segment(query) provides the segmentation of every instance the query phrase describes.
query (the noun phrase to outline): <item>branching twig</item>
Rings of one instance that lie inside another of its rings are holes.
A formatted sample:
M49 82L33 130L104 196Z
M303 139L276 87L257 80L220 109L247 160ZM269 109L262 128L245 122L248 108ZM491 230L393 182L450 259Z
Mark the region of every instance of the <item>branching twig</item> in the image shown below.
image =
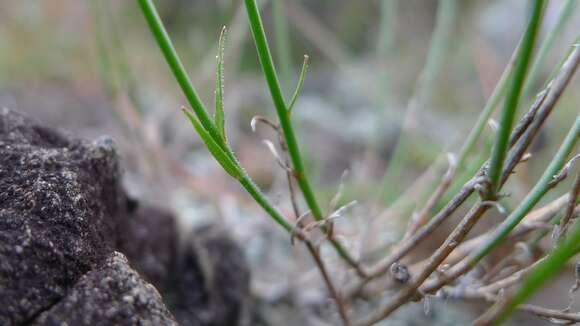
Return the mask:
M445 259L465 238L471 229L489 208L480 201L468 213L445 241L430 258L424 268L410 285L401 290L398 294L376 313L371 315L367 320L363 321L362 325L371 325L376 322L383 319L399 307L417 295L417 291L422 284ZM505 165L505 170L500 175L508 177L521 158L556 103L576 68L580 59L580 52L577 48L562 69L562 74L558 77L543 104L544 108L540 110L538 116L515 146ZM532 191L530 197L516 214L512 213L507 220L506 226L499 230L499 237L506 235L519 221L549 188ZM571 130L557 155L546 172L554 170L559 164L563 165L563 160L576 140L577 135L578 121ZM498 242L498 238L494 237L484 249L474 257L468 269L472 268L474 264L487 254ZM442 283L447 285L450 280L446 277ZM484 196L489 197L488 193L484 192Z
M558 236L558 241L562 239L565 235L571 223L571 221L574 215L574 211L576 206L576 203L580 194L580 171L576 177L573 187L569 194L569 199L566 210L564 216L561 221Z
M255 130L255 121L259 121L265 123L275 131L278 139L278 142L282 152L282 156L277 156L277 160L280 160L286 175L291 204L296 220L296 224L291 233L291 242L293 245L295 234L299 230L307 234L309 230L303 227L302 219L309 215L310 211L302 215L297 201L296 191L293 185L294 177L290 168L290 159L286 144L281 130L278 125L263 117L255 117L252 120L252 129ZM303 240L319 271L331 297L335 302L344 325L349 326L351 325L346 306L342 297L336 288L316 247L309 238Z
M559 310L546 308L535 305L526 304L518 307L519 310L525 312L535 315L541 318L552 320L558 320L570 323L575 323L580 322L580 313L572 313ZM494 295L490 295L479 291L467 291L455 298L458 298L484 300L488 302L496 304L502 300L502 299ZM488 325L488 320L480 319L473 324L475 325Z
M502 173L506 181L510 174L508 170L513 169L517 163L513 161L519 160L530 144L548 116L552 111L559 98L571 79L580 61L580 49L576 48L564 65L560 74L554 81L547 97L543 102L542 107L539 111L536 118L522 137L522 138L515 147L505 165L507 170ZM422 290L429 292L435 291L445 284L447 284L466 272L474 266L474 260L479 260L474 258L472 262L461 269L453 269L446 274L446 279L438 284ZM554 187L551 183L550 187Z
M451 184L456 172L457 168L457 159L455 155L451 153L448 153L448 169L442 178L439 184L434 192L428 200L422 210L413 217L404 237L402 241L406 241L410 236L416 232L418 228L425 224L428 218L428 216L439 201L445 193Z

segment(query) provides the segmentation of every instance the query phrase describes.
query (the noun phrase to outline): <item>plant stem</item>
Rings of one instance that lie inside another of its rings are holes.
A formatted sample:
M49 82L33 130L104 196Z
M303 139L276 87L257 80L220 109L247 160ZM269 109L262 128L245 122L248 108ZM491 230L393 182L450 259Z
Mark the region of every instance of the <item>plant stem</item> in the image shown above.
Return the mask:
M216 127L205 109L204 105L193 86L191 81L171 40L156 10L152 0L138 0L139 5L155 39L163 54L173 74L181 88L184 94L202 125L225 151L227 147L223 141L219 141L221 137Z
M483 246L474 256L474 260L471 261L472 265L475 264L490 253L497 246L539 201L552 187L551 182L553 178L562 168L566 162L566 159L573 149L580 135L580 117L578 117L575 123L569 132L563 143L539 181L521 203L505 220L499 227L492 238L486 242Z
M239 173L238 180L242 186L250 195L272 218L276 222L286 230L291 233L293 232L293 227L279 211L272 205L239 164L232 151L227 145L209 116L203 104L199 98L183 66L167 32L166 31L153 3L151 0L138 0L139 4L153 34L157 43L162 51L167 62L186 97L200 121L201 125L209 134L214 142L220 147ZM303 234L299 230L296 230L299 237L303 238ZM215 158L219 161L219 157Z
M477 120L475 125L471 130L468 135L465 142L462 146L458 156L458 168L462 169L468 154L472 151L475 144L479 138L491 116L497 107L500 101L503 97L505 95L508 83L507 83L512 73L512 69L521 43L519 43L514 52L495 87L487 101Z
M552 48L557 37L560 36L579 1L576 0L566 0L553 27L549 32L537 53L535 61L530 70L528 79L523 90L523 100L529 99L532 95L534 87L538 80L548 53Z
M267 42L263 26L255 0L245 0L246 6L251 28L259 58L277 113L292 162L296 179L303 193L305 199L315 219L322 220L322 212L316 200L311 187L305 175L305 171L292 125L287 110L282 92L269 48Z
M489 199L495 199L496 193L498 189L504 162L508 147L509 138L511 131L522 89L525 79L540 25L544 3L544 0L535 0L532 15L529 24L525 33L515 66L513 75L511 79L511 83L502 115L499 128L492 152L488 175L491 186L490 190Z
M302 192L304 198L315 220L321 221L324 217L307 177L293 128L290 118L290 114L286 106L283 95L266 38L261 18L255 0L245 0L247 12L259 59L280 123L280 124L292 163L293 167L293 173ZM333 238L329 237L330 242L340 256L350 265L356 269L360 276L365 274L355 260L350 255L342 245ZM328 229L322 226L322 230L327 233Z
M274 220L288 232L292 233L294 228L280 212L274 207L273 207L265 196L257 186L245 172L239 180L240 183L249 194Z
M522 303L526 300L545 282L556 274L574 254L578 253L578 244L580 241L580 223L576 222L572 231L562 244L557 246L541 264L532 270L515 296L504 305L500 312L495 324L498 325L507 319L512 312Z

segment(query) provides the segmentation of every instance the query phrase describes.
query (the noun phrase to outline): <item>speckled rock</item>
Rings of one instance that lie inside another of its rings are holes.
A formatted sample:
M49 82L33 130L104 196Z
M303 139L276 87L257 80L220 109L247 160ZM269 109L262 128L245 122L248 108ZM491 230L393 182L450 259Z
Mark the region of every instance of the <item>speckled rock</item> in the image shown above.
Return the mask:
M90 144L70 139L57 132L45 128L17 113L0 108L0 325L13 325L28 323L39 313L47 309L63 297L82 275L95 267L110 252L115 240L115 221L120 215L119 204L122 200L122 194L118 184L118 162L111 139L105 138Z
M216 227L209 227L193 232L177 228L176 217L166 211L139 204L127 196L120 184L119 161L111 138L102 138L92 143L77 140L42 126L18 113L0 108L0 325L176 325L170 310L183 325L200 326L243 325L247 311L249 274L242 252L223 231ZM125 253L128 260L115 250Z
M60 301L49 310L39 315L31 325L37 326L62 325L95 326L104 325L138 325L142 326L173 325L178 325L163 303L160 295L154 287L142 279L139 274L130 267L125 256L117 252L113 252L100 267L84 275L69 292L65 298Z
M148 281L154 284L161 293L167 305L180 324L194 326L228 326L245 325L248 317L249 307L249 270L242 251L219 226L210 225L193 230L178 230L174 216L166 211L144 205L131 208L127 218L120 223L119 231L120 235L118 249L127 255L133 267Z

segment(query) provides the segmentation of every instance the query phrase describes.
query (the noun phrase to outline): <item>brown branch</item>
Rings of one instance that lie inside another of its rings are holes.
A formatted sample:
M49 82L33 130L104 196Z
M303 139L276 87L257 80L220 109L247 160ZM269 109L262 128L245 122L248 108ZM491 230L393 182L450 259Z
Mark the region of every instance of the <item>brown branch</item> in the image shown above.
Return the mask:
M474 257L468 257L457 264L443 274L440 278L435 280L431 282L427 282L421 289L421 293L431 293L435 292L444 286L451 283L461 276L465 274L475 267ZM556 179L549 185L553 189L556 185L564 180L566 176L565 174L561 174L562 176ZM572 211L572 215L578 214L578 207ZM569 200L569 196L568 194L561 197L559 201L565 196Z
M434 216L428 223L399 245L391 255L378 263L372 268L369 271L367 280L364 280L353 289L351 289L352 293L358 292L370 280L386 273L392 264L403 257L422 240L429 235L461 206L465 200L471 196L477 186L481 184L485 179L483 177L488 164L487 160L475 176L462 187L462 188L441 211ZM510 138L510 146L514 146L525 133L527 129L533 122L539 109L541 108L548 93L548 88L539 94L529 110L520 120L516 126ZM524 155L525 150L530 142L526 142L527 146L520 146L518 153L510 158L510 162L515 160L516 164L508 165L507 169L513 169ZM527 137L533 139L534 133Z
M330 295L335 302L344 326L350 326L351 324L347 311L346 306L341 296L328 273L327 269L317 249L310 239L306 238L301 239L305 244L317 267L321 275ZM283 169L285 170L292 208L296 218L297 222L296 228L302 232L302 224L299 217L301 216L294 185L293 186L294 176L290 169ZM288 167L290 166L290 162L286 144L280 129L278 125L270 123L266 118L264 122L265 122L271 126L277 133L279 145L283 154L283 164Z
M562 240L566 233L570 225L572 224L571 221L574 215L575 206L580 194L580 171L576 177L575 181L571 190L569 194L569 200L567 206L566 211L560 223L560 228L558 234L558 241Z
M518 306L518 310L535 315L541 318L553 320L556 319L564 322L575 323L580 322L580 313L572 313L559 310L546 308L530 304L525 304ZM497 305L503 301L496 296L483 293L479 291L466 291L460 295L455 299L469 299L484 300ZM472 325L489 325L489 315L486 313L478 318Z
M435 252L429 259L427 264L411 284L398 292L393 299L361 323L361 325L371 325L385 318L398 308L424 291L417 291L423 283L437 268L454 249L462 242L473 227L490 206L480 202L476 203L441 246ZM516 127L509 142L515 144L506 162L502 177L502 185L507 181L513 170L520 161L529 146L543 125L548 116L552 111L572 77L580 60L580 49L576 47L561 69L560 73L548 87L549 90L545 96L546 98L540 101L540 107L531 122L524 123L530 127L520 129ZM457 278L450 279L446 276L440 284L447 284ZM468 264L466 270L470 270L475 264L473 262ZM512 140L520 137L521 133L521 138L517 142ZM539 98L544 97L541 93Z
M542 207L535 210L526 215L522 222L513 230L509 237L508 241L515 241L527 235L532 231L542 227L559 211L567 204L569 195L565 194ZM444 264L454 265L464 258L470 253L482 245L493 233L494 229L493 229L462 243L459 247L450 254L444 262Z
M415 215L411 220L410 224L402 241L405 241L412 235L422 226L427 222L429 215L435 206L443 196L447 190L449 188L457 170L457 162L455 157L453 154L449 153L448 159L449 165L448 169L442 177L440 182L436 189L420 212Z
M480 202L474 206L446 240L443 245L439 247L429 259L427 264L419 274L414 278L412 283L397 293L386 305L382 307L375 313L359 324L362 326L372 325L384 319L397 309L418 295L418 289L431 274L445 259L466 236L471 229L479 219L490 207Z
M538 132L549 115L552 111L575 72L580 62L580 48L576 47L564 64L558 76L548 86L549 90L542 102L541 107L535 115L535 118L511 152L505 166L506 166L502 175L502 185L509 177L513 169L524 154ZM470 270L475 266L473 258L466 261L462 261L461 265L447 272L444 279L428 287L421 288L423 291L428 292L436 291L445 285L453 281Z
M337 306L339 314L345 326L349 326L351 325L346 308L346 306L341 296L336 289L320 256L318 251L310 241L305 241L306 246L311 255L312 256L329 291L329 293L335 302Z
M382 275L389 271L391 265L398 261L406 255L456 211L473 193L476 189L485 180L484 175L488 162L486 161L472 179L466 183L458 193L449 201L445 207L430 220L426 225L419 229L414 233L405 241L396 246L394 252L371 268L368 273L368 277L347 288L346 292L349 297L358 294L369 281ZM516 144L520 138L524 135L527 128L532 124L533 120L544 101L548 92L545 90L538 95L536 100L530 109L517 124L510 138L510 146ZM509 159L519 161L525 152L521 152L521 154L513 156ZM517 163L506 167L513 169ZM521 147L519 148L524 150L528 147Z

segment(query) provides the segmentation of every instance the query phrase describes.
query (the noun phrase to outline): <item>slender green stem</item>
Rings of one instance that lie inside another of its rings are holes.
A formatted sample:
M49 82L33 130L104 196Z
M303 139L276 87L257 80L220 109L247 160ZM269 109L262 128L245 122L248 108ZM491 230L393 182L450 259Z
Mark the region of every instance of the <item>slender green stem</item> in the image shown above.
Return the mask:
M515 65L510 87L507 95L504 109L502 114L499 128L492 152L488 174L491 186L491 191L490 196L494 197L499 185L504 162L508 147L509 139L520 97L537 36L541 20L544 3L544 0L535 0L531 19L524 36L518 57Z
M514 52L514 56L510 61L504 70L491 95L487 101L476 122L475 126L472 128L460 150L458 157L457 165L460 170L462 168L468 155L473 149L477 141L481 135L487 123L506 92L508 83L507 83L512 73L513 62L518 51L519 45Z
M491 95L487 101L477 120L475 125L471 130L462 146L458 156L457 171L459 172L463 171L465 178L472 175L471 173L466 173L464 165L467 158L474 149L475 145L480 137L489 119L506 93L509 78L513 73L513 65L521 46L521 39L509 62L503 72ZM543 42L537 58L532 67L523 94L526 94L525 89L532 85L537 77L532 77L539 71L544 61L542 53L546 53L554 46L553 36L549 36ZM561 31L568 17L564 14L564 10L571 10L575 8L569 4L575 0L569 0L564 6L553 29L549 35L555 35ZM548 80L552 80L555 75L560 69L567 57L566 55L561 63L557 66L552 75ZM457 187L457 181L454 186Z
M184 94L202 125L223 149L227 147L223 141L218 141L221 137L216 127L207 112L190 79L172 42L157 12L152 0L138 0L139 5L155 39L163 54L173 74L181 88Z
M244 173L239 181L244 188L259 205L281 226L287 231L291 233L293 232L293 227L281 213L274 207L270 203L266 197L248 175Z
M305 79L309 64L309 57L306 55L304 55L304 59L303 63L297 84L295 90L291 99L287 106L287 109L290 117L291 119L293 109L296 102L298 98L301 93Z
M275 106L289 154L293 167L293 173L302 192L304 198L314 219L318 221L322 220L324 217L307 177L291 121L289 112L286 106L265 34L262 21L255 0L245 0L246 7L260 63L270 91L271 96ZM364 276L365 272L361 268L355 260L341 244L334 237L329 237L329 241L339 255L352 267L356 269L359 275ZM324 233L329 232L327 227L320 227Z
M532 270L525 280L521 287L515 295L503 308L498 319L496 320L495 324L498 325L505 321L515 310L517 306L523 303L549 279L556 275L559 270L564 267L567 261L575 255L579 251L580 235L580 222L577 221L574 226L571 232L565 239L562 244L558 245L548 256L548 257Z
M553 178L562 168L566 162L566 159L574 148L580 135L580 115L570 130L558 151L538 182L517 208L510 214L494 233L494 234L474 255L472 260L470 260L471 265L475 265L499 245L502 241L525 216L540 200L551 188L551 182Z
M542 72L543 66L549 52L552 48L558 36L560 36L576 7L579 2L576 0L567 0L562 7L554 25L546 37L539 49L535 60L530 70L528 79L523 90L523 99L528 99L532 96L533 90Z
M255 0L245 0L246 7L259 58L277 113L294 169L294 173L306 201L315 219L320 220L324 217L316 200L312 189L306 176L303 162L300 153L297 142L287 109L269 48L267 42L262 22Z
M138 0L143 13L167 62L183 91L186 97L200 121L198 123L193 116L189 115L190 120L206 144L211 153L227 172L238 180L243 187L252 197L272 218L276 222L286 230L292 232L293 227L281 213L272 205L239 164L232 151L227 144L210 118L203 104L199 98L191 82L167 33L152 1L150 0Z

